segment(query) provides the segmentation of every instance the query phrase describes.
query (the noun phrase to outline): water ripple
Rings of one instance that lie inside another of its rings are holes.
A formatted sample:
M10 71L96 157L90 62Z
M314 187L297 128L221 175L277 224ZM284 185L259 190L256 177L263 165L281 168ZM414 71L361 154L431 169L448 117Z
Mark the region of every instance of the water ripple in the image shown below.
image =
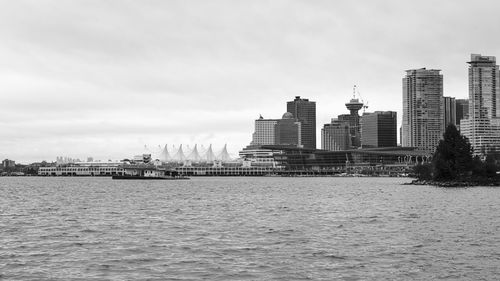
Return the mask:
M500 245L500 189L483 187L464 189L443 189L431 187L400 185L408 179L374 178L195 178L189 181L145 182L114 181L104 178L4 178L0 179L0 279L11 280L333 280L491 280L499 276Z

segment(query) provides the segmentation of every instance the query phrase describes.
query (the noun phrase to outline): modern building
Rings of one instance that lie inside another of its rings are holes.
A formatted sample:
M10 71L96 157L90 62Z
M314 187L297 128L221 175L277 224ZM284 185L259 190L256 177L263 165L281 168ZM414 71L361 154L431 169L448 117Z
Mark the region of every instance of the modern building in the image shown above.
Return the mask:
M302 145L301 138L301 122L297 121L289 111L282 115L282 119L264 119L261 115L259 119L255 120L255 131L252 140L251 145L291 145L300 146Z
M429 152L434 152L444 131L443 110L443 77L440 73L440 70L421 68L421 69L406 70L406 76L402 79L403 85L403 109L402 132L402 146L407 147L415 147L419 150Z
M361 122L361 146L364 148L391 147L397 147L397 112L391 111L377 111L373 113L367 113L363 114Z
M253 135L251 144L256 145L272 145L276 144L276 125L279 120L277 119L265 119L260 115L259 119L255 120L255 131Z
M330 124L325 124L321 131L321 148L325 150L333 151L337 151L350 149L352 145L351 138L351 132L350 123L347 121L343 121L336 119L332 119Z
M275 126L275 144L282 145L294 145L300 147L302 146L301 139L301 122L295 120L294 116L289 112L283 113L282 119L278 120L277 124Z
M464 119L468 118L469 108L469 100L467 99L456 99L456 121L457 127L460 127L461 120Z
M4 159L2 162L2 166L4 169L7 168L15 168L15 162L14 160Z
M304 148L316 149L316 103L307 99L303 99L296 95L295 100L287 102L287 112L290 112L295 118L295 119L301 123L301 143Z
M500 84L499 67L496 63L496 58L493 56L483 56L479 54L471 54L471 60L469 63L469 115L467 119L463 119L460 124L461 131L469 140L474 150L474 154L483 156L490 151L500 151L500 113L499 109L500 103Z
M421 163L427 163L431 161L431 155L422 151L417 151L411 147L396 147L360 149L355 149L339 151L333 151L310 149L299 148L291 146L268 146L264 145L259 148L269 150L272 154L277 166L284 168L278 174L299 175L313 174L320 175L328 175L344 173L390 175L404 174L409 172L414 165Z
M444 128L445 128L450 124L455 125L457 124L456 117L456 101L454 97L443 97L443 101L444 107L443 105L444 111Z

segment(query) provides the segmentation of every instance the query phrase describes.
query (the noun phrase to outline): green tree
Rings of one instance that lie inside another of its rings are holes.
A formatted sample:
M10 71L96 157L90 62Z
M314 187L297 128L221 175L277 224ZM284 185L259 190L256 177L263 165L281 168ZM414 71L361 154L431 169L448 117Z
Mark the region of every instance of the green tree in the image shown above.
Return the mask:
M472 169L472 147L467 138L461 134L454 125L450 124L446 129L442 141L441 139L433 157L433 178L437 181L441 181L463 179L471 173Z
M425 164L418 164L413 167L413 171L415 175L418 180L431 180L432 178L432 165L428 163L423 163Z
M486 157L485 161L481 161L480 157L479 156L475 156L473 162L472 174L475 179L483 180L489 178L489 179L494 178L496 177L497 165L496 167L494 156L489 154Z

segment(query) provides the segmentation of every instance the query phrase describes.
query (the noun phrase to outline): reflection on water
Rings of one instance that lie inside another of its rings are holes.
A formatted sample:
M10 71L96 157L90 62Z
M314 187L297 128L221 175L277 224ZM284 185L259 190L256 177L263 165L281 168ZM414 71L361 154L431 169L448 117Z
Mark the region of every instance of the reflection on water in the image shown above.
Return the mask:
M113 181L107 178L0 178L0 280L66 280L70 279L125 280L216 280L367 280L380 279L403 280L459 279L466 280L494 279L500 276L500 188L443 189L425 186L408 186L400 184L410 179L377 178L194 178L188 181Z

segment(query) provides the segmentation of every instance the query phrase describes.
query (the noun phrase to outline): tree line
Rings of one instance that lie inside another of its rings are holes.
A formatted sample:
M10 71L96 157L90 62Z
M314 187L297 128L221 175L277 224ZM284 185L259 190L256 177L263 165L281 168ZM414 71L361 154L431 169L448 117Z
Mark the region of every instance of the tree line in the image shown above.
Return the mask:
M473 156L473 148L468 139L460 133L454 125L450 124L447 128L434 153L431 163L419 164L414 167L414 173L418 180L423 181L431 180L438 182L456 181L460 182L485 183L489 184L498 182L497 172L498 168L496 163L500 159L499 155L494 148L484 151L485 158L483 160L478 156Z

